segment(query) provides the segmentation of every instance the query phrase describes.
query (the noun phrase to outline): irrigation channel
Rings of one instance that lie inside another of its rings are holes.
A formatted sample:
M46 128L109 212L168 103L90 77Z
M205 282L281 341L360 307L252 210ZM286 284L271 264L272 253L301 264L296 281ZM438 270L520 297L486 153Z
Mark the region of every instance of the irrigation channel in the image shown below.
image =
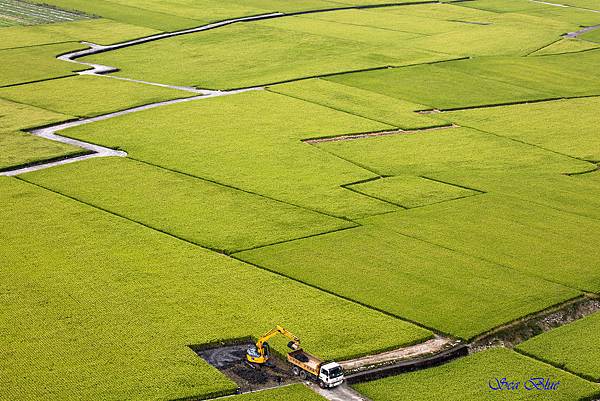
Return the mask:
M460 357L492 347L501 346L511 348L528 339L551 329L584 317L600 310L600 298L592 295L585 295L499 327L474 339L469 343L438 333L431 339L423 343L359 358L340 362L346 373L346 383L334 389L323 390L313 383L304 383L330 401L370 401L352 389L349 385L407 372L434 367ZM12 176L96 157L127 157L127 152L108 148L59 135L57 132L70 128L162 106L264 89L262 86L228 91L209 90L192 87L170 85L120 77L105 74L117 72L119 68L77 61L82 57L181 35L205 31L237 23L338 10L440 3L437 1L426 1L418 3L399 3L362 6L352 6L292 13L274 13L230 19L194 28L160 34L107 46L84 42L90 48L58 56L58 59L91 67L77 74L101 76L196 93L197 96L153 103L91 118L70 121L27 131L33 135L82 148L85 154L79 154L59 160L43 161L1 172L0 175ZM257 372L245 363L245 350L249 344L248 340L235 343L208 347L190 346L198 355L238 383L240 394L290 385L300 380L290 375L286 362L276 356L272 367ZM303 141L309 144L328 141L353 140L385 135L404 134L423 130L408 131L399 130L395 131L342 136L330 138L316 138ZM562 36L572 38L600 27L598 24ZM562 7L571 6L534 0L529 1ZM425 130L455 128L455 124L425 129ZM235 400L235 395L217 398ZM439 112L437 109L421 113ZM595 10L580 9L595 12L600 12ZM454 0L458 2L470 0Z

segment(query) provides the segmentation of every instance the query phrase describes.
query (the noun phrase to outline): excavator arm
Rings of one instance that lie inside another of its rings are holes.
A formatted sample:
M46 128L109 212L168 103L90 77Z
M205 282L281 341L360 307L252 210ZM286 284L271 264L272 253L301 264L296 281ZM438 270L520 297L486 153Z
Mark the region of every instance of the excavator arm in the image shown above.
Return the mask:
M295 350L300 349L300 339L286 329L278 325L260 337L254 346L248 349L247 356L247 361L260 364L267 362L270 356L269 349L267 341L278 334L281 334L289 339L288 347Z

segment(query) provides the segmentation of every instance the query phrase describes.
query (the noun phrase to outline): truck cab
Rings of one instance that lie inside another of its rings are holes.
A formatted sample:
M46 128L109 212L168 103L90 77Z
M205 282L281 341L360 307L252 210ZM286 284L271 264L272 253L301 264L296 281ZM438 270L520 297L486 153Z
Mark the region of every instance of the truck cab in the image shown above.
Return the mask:
M335 387L341 384L344 380L344 376L343 371L341 367L338 363L334 362L328 362L321 366L318 379L319 379L319 385L324 388L330 388Z

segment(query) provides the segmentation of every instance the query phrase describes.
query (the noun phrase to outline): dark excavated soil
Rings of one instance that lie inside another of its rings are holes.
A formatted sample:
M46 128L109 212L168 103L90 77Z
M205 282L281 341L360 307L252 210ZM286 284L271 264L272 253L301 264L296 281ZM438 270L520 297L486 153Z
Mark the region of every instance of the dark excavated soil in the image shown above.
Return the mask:
M291 374L291 368L287 362L276 355L272 355L267 366L260 366L252 365L246 361L246 349L253 344L249 341L232 344L228 344L204 348L191 347L197 354L207 362L218 369L235 382L238 386L238 392L240 393L275 387L292 383L300 381Z

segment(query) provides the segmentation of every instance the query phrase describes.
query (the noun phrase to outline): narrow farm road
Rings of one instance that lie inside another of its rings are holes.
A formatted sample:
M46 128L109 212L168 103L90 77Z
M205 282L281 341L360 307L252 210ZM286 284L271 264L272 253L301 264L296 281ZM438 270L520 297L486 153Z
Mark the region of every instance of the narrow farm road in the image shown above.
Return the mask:
M353 389L345 383L334 388L330 389L322 389L314 383L310 382L306 382L306 385L312 389L318 394L330 401L372 401L369 399L362 395Z

